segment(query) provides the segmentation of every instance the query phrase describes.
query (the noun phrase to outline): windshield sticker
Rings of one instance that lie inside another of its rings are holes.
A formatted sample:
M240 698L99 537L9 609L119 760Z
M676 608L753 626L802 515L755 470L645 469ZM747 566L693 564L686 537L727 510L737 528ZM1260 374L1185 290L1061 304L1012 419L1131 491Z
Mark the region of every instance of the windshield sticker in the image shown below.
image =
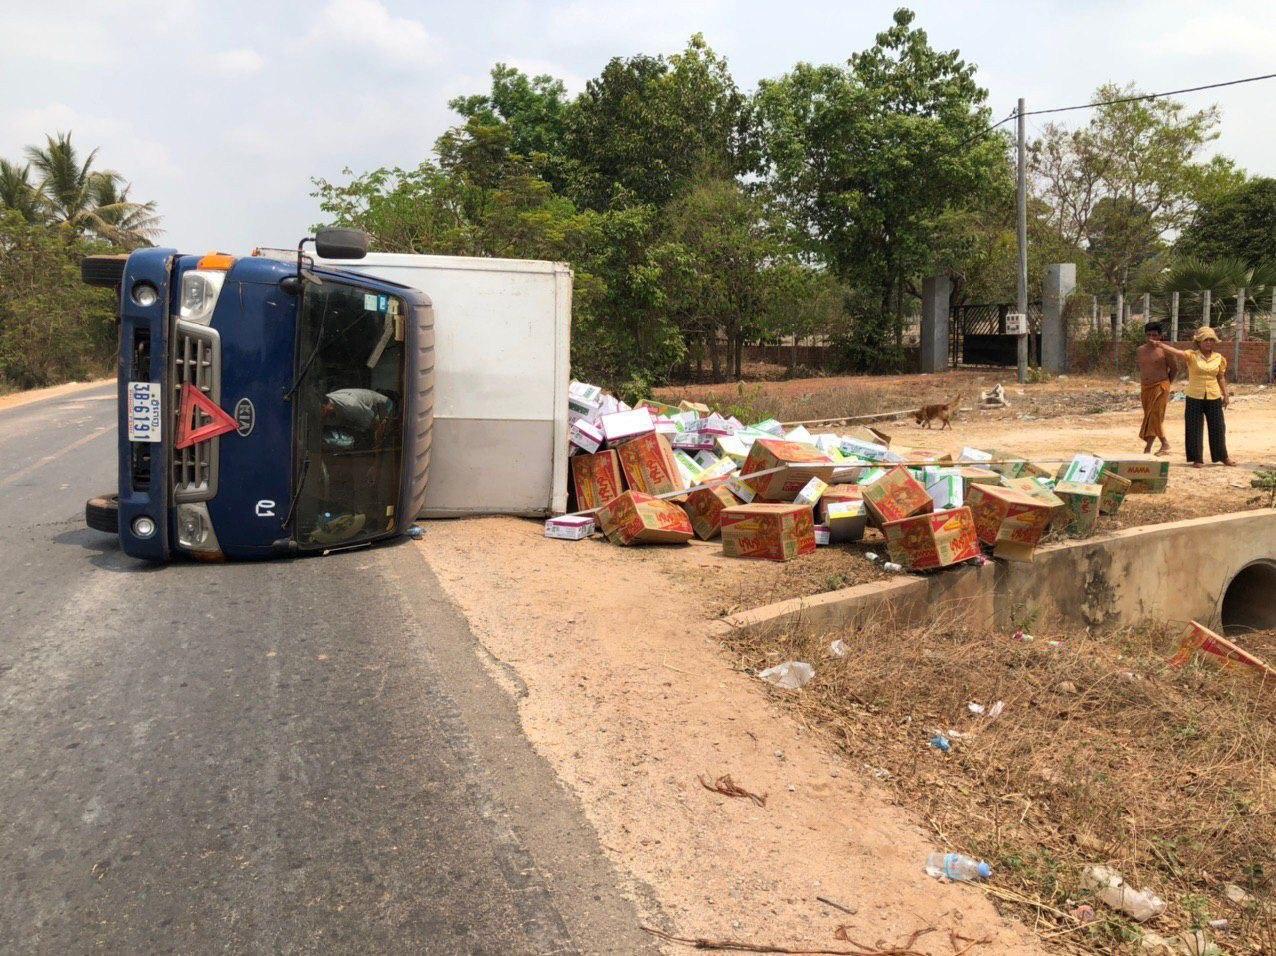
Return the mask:
M386 312L388 309L389 301L389 297L383 294L378 297L378 301L377 310L380 312Z
M378 307L378 297L376 294L366 293L363 295L364 309L368 311L377 311Z

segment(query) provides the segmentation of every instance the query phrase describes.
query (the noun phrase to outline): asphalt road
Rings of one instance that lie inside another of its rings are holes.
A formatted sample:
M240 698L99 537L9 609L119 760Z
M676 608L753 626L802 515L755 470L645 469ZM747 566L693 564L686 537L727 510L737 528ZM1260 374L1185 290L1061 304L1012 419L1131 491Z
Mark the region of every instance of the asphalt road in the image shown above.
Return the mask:
M318 558L247 564L149 566L121 554L111 538L83 528L83 500L113 487L115 403L113 385L0 412L0 944L3 952L635 952L650 945L581 811L520 734L512 697L493 681L476 642L412 543Z

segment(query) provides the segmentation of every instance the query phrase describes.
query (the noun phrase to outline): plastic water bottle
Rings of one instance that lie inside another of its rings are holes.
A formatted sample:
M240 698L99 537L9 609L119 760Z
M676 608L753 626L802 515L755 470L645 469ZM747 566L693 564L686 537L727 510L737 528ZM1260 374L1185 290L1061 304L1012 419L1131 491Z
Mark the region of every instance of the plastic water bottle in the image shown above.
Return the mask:
M989 878L992 874L989 864L958 853L948 853L932 852L927 858L925 870L928 875L937 878L944 877L955 882L973 882Z

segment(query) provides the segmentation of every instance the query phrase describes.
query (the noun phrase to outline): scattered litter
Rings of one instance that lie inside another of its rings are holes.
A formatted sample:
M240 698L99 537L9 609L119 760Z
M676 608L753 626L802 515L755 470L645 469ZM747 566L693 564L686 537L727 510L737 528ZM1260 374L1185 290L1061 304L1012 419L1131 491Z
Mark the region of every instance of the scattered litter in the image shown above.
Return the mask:
M1012 639L1023 642L1031 642L1035 640L1033 635L1025 633L1023 629L1019 627L1012 635Z
M407 536L413 540L419 540L423 539L425 535L424 530L420 526L414 525L407 530Z
M813 678L815 672L813 667L808 663L797 661L788 661L759 672L757 676L761 679L783 689L800 689Z
M831 656L839 658L845 657L848 653L848 649L845 643L842 639L835 639L829 646L829 652Z
M901 572L904 570L903 566L894 562L885 562L883 565L883 569L888 572L896 573Z
M1096 920L1097 916L1093 907L1088 904L1081 904L1072 910L1070 914L1080 925L1085 925Z
M879 560L880 556L875 552L869 551L870 552L865 552L864 557L871 562L875 562Z
M1224 894L1229 901L1238 906L1243 906L1249 902L1251 898L1250 894L1240 886L1233 883L1229 883L1224 886Z
M986 709L983 705L976 702L969 702L967 705L967 709L971 714L982 715L985 713Z
M858 907L854 905L844 905L826 897L822 896L816 896L816 900L849 915L856 915L858 912Z
M951 752L951 742L944 734L936 734L930 738L929 745L933 748L945 753Z
M1150 891L1139 891L1129 886L1118 872L1102 865L1088 867L1084 874L1086 883L1095 890L1097 899L1109 907L1124 913L1139 923L1158 916L1166 910L1166 903L1158 896Z
M760 795L751 792L735 784L730 775L723 775L718 777L711 782L703 776L698 777L699 781L704 788L722 795L735 798L747 798L760 807L765 807L768 795L764 793Z
M1076 684L1071 681L1062 681L1055 687L1061 693L1072 695L1076 694L1079 692Z
M974 882L988 879L991 875L991 868L988 863L957 853L932 852L928 855L924 869L927 874L934 878L944 878L956 882Z
M1224 918L1218 919L1210 920L1208 926L1218 932L1226 933L1230 927L1230 920Z

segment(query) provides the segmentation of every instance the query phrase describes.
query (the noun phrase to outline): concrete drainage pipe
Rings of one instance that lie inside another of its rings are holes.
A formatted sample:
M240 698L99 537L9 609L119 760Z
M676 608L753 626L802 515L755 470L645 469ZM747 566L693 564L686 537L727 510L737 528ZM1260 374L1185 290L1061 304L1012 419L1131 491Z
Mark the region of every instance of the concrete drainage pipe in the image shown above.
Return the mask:
M1224 633L1230 635L1241 635L1252 630L1276 628L1276 560L1254 561L1241 569L1233 578L1224 591L1221 610L1221 622Z

